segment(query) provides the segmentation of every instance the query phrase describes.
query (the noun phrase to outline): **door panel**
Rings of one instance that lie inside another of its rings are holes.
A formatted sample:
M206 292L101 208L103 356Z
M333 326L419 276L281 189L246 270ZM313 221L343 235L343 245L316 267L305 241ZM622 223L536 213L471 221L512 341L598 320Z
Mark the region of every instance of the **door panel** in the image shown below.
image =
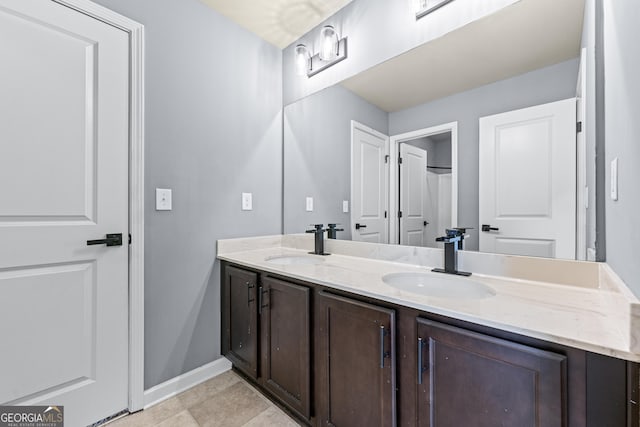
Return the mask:
M400 189L400 203L402 214L400 220L400 244L404 245L419 246L426 246L425 233L426 210L428 202L427 197L427 154L426 150L403 143L400 146L400 156L402 160L400 166L401 170Z
M316 377L318 385L318 425L332 425L338 427L357 427L396 426L395 381L396 377L395 358L395 311L322 292L318 294L317 302Z
M485 117L480 119L480 174L479 179L480 209L480 223L490 225L498 230L480 232L480 250L487 252L575 259L576 194L576 117L575 98Z
M256 273L228 266L225 271L225 325L227 329L226 335L228 340L223 346L223 352L234 364L238 368L253 378L258 378L258 334L257 311L257 283L258 277Z
M261 375L266 388L285 402L305 418L309 419L311 414L310 389L310 290L305 287L268 277L263 277L262 281L261 338L262 345L261 349L262 361Z
M525 426L562 426L567 424L566 357L553 353L439 323L418 318L417 323L418 342L425 343L417 346L421 362L418 383L419 426L425 426Z
M387 230L388 226L387 209L388 170L386 161L388 152L388 136L382 134L356 122L352 122L352 169L351 198L352 202L351 221L353 229L352 234L353 240L377 243L388 243L388 235ZM362 226L355 227L357 223Z
M67 425L87 425L127 408L128 394L128 214L129 60L128 33L49 0L0 0L0 56L4 59L0 72L0 117L4 118L0 131L0 246L0 301L6 302L0 313L0 333L6 341L16 343L14 351L0 355L0 403L64 405ZM87 246L87 240L104 238L107 233L123 233L125 245L120 246Z

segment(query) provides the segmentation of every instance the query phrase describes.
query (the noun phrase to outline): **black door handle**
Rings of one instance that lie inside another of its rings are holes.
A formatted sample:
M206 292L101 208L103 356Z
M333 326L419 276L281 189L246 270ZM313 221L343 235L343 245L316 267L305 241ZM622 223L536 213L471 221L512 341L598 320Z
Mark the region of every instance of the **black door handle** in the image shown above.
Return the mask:
M429 222L425 220L423 223L423 227L424 225L426 227L429 223Z
M366 225L362 225L358 223L355 224L355 229L358 230L361 228L365 228L367 227Z
M104 244L107 246L122 246L122 236L121 232L116 234L107 234L105 239L91 240L87 240L87 245L97 245Z
M490 225L484 224L483 224L481 228L482 231L485 232L495 231L499 231L499 228L497 227L491 227Z

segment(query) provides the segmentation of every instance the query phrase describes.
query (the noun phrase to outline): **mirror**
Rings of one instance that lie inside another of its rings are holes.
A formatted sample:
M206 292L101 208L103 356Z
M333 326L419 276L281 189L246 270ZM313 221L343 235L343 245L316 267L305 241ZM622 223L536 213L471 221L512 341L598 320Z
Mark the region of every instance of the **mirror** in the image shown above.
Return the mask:
M509 119L509 113L560 102L581 95L579 82L586 81L584 52L581 48L583 1L574 1L576 12L564 18L564 25L548 25L543 38L539 30L551 11L507 10L451 33L286 106L284 112L284 233L300 233L314 223L337 223L344 229L337 238L439 247L435 240L448 227L468 227L465 250L481 250L483 235L502 234L492 230L482 231L482 226L500 228L480 214L481 204L487 197L481 188L486 179L486 136L481 135L491 118ZM528 139L518 139L521 156L511 162L511 170L492 165L494 176L510 176L511 180L493 185L521 205L509 204L511 218L530 216L552 216L536 207L522 214L533 192L565 186L573 188L594 181L592 168L577 167L563 183L532 176L546 167L544 154L540 137L535 135ZM584 259L595 238L595 209L581 211L585 194L573 191L569 198L573 198L573 204L559 203L564 211L571 211L576 233L569 237L574 247L560 250L557 241L531 238L529 242L513 239L490 246L492 252ZM578 141L578 154L586 164L594 160L595 150L581 149ZM357 219L377 216L382 226ZM495 44L495 28L500 28L501 47ZM514 22L509 28L497 27L506 18ZM547 174L557 179L559 173L549 165ZM504 150L491 154L506 159L510 154ZM503 129L506 121L490 129ZM570 121L575 130L575 115ZM423 216L410 214L419 211Z

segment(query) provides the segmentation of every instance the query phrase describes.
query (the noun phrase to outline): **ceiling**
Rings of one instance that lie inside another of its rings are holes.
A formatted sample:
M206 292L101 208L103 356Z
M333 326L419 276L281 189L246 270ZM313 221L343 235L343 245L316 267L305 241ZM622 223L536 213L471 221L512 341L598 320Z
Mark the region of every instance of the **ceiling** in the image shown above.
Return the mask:
M277 47L283 49L302 36L353 0L200 0L205 4Z
M378 107L388 112L397 111L564 61L579 56L581 40L584 8L584 0L522 0L496 13L472 23L363 72L342 82L344 86Z

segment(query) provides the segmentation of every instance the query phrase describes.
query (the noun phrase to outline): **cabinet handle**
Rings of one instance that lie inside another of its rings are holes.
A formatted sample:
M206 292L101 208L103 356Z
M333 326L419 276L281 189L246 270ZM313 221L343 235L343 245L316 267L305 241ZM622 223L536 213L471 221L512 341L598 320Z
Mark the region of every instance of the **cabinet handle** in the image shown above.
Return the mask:
M380 325L380 368L384 368L384 360L385 358L390 356L390 352L385 352L384 345L384 338L388 333L385 328L384 325Z
M417 354L418 364L417 368L418 374L418 384L421 385L422 383L422 375L425 370L423 367L423 362L422 358L424 343L425 345L424 341L420 336L418 339L418 356Z
M253 285L249 282L246 282L247 290L247 297L248 307L251 303L252 302L256 300L254 299L252 299L251 296L251 289L255 288L255 285Z
M258 291L259 293L258 294L259 302L258 300L259 311L259 315L263 314L262 313L262 309L265 308L269 308L269 303L265 304L263 304L263 293L268 293L269 291L268 289L265 291L262 286L260 286Z

